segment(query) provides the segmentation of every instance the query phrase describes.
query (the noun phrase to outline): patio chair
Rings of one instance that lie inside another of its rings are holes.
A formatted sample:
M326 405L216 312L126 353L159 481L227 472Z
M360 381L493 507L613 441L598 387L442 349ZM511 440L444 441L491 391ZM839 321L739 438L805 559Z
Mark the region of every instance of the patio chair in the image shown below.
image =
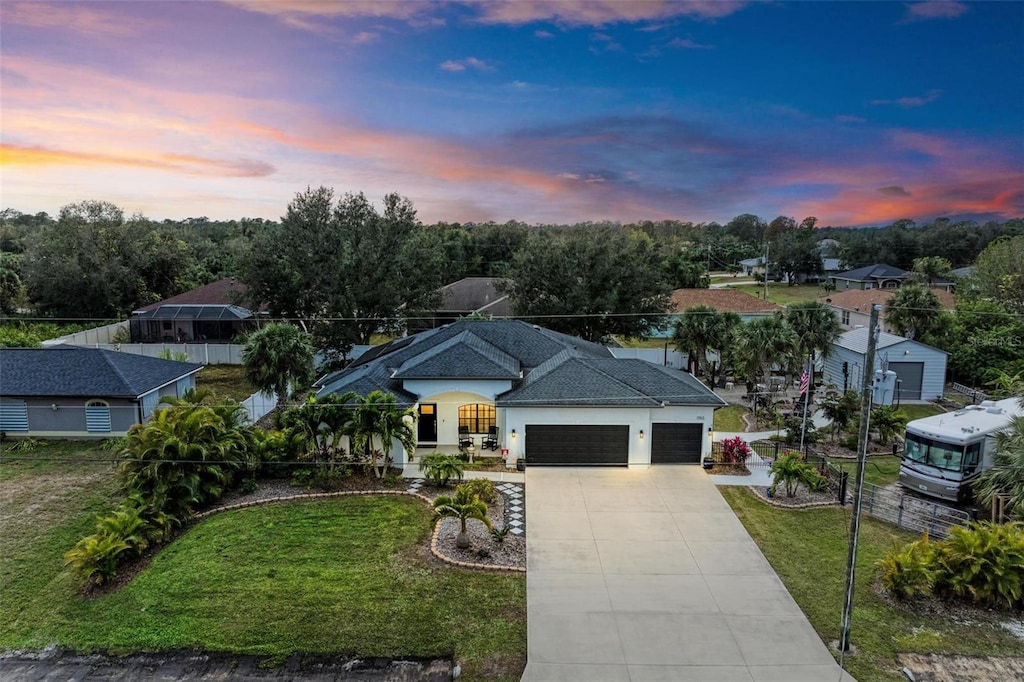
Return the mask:
M494 426L490 426L487 434L483 439L481 447L483 449L497 450L499 446L498 439L498 427Z
M469 434L469 426L459 426L458 431L459 436L458 443L458 447L461 449L474 445L473 439Z

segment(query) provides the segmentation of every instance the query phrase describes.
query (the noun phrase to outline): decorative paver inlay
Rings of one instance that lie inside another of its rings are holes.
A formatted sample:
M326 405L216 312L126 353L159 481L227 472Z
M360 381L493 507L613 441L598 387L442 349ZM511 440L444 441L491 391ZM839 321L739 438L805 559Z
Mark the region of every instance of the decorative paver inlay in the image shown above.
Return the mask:
M503 482L496 485L496 489L505 497L505 518L511 534L521 536L525 534L525 516L524 486L520 484Z

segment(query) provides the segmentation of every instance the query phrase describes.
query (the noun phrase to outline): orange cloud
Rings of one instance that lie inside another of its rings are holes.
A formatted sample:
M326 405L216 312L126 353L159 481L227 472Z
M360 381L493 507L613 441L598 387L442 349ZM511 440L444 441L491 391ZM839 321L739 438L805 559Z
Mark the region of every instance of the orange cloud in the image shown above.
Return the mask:
M263 177L274 173L274 167L261 161L241 160L221 160L181 154L162 154L151 158L53 149L36 146L23 146L0 142L0 167L19 166L58 165L63 166L102 165L155 169L197 175L213 175L225 177Z

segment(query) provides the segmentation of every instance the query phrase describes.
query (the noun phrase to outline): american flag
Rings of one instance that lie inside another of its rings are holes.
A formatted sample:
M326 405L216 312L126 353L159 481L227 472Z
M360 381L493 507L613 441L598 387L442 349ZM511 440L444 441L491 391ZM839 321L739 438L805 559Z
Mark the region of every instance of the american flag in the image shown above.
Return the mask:
M809 385L809 372L805 369L801 375L800 388L800 395L804 394L808 391Z

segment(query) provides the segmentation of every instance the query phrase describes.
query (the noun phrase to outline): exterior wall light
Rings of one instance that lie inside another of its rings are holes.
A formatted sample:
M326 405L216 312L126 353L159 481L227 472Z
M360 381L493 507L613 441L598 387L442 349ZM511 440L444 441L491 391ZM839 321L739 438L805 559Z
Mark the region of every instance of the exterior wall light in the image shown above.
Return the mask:
M639 432L639 437L642 441L645 437L645 435L643 430L641 429Z
M514 440L517 436L517 434L515 429L513 428L511 431L511 436Z

